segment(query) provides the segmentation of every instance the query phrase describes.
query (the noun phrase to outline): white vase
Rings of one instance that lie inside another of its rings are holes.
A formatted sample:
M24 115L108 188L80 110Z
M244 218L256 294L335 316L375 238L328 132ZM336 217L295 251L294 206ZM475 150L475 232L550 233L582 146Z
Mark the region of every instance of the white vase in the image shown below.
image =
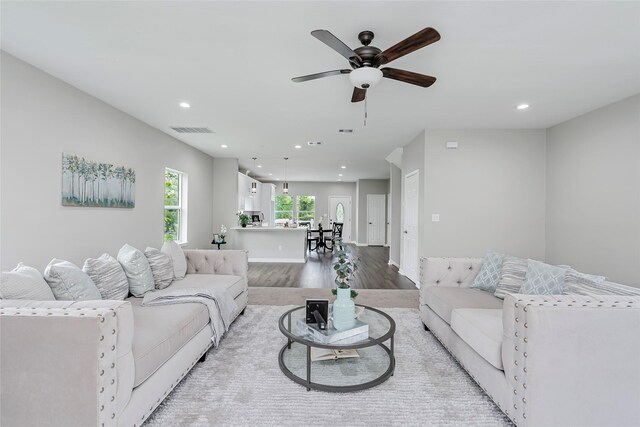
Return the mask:
M337 298L333 305L333 311L332 315L333 319L333 327L337 330L346 330L354 327L356 322L355 313L355 304L351 298L351 288L343 288L337 287Z

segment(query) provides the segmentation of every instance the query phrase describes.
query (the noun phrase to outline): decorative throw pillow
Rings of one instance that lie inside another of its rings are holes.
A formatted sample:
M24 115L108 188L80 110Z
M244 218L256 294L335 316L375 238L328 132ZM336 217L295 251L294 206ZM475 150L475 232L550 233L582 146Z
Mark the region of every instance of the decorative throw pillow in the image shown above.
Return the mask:
M562 294L567 269L528 259L527 262L527 269L525 281L519 293L531 295L555 295Z
M141 297L147 292L155 289L154 279L147 259L143 253L137 249L127 244L125 244L119 251L117 257L118 262L122 265L128 280L130 293L136 297Z
M27 266L20 262L16 268L9 272L2 272L0 279L0 299L41 300L39 301L55 300L54 294L49 286L37 269Z
M186 274L187 266L186 258L182 249L175 241L167 241L162 245L161 252L166 254L172 259L174 272L174 279L180 280L184 278Z
M479 289L493 293L496 289L500 279L503 261L505 255L492 251L488 251L485 255L481 269L470 287Z
M101 294L89 276L73 263L66 261L57 259L53 259L46 268L44 274L44 278L49 285L54 295L57 300L71 300L75 301L94 300L102 300Z
M84 262L83 271L91 278L98 289L104 300L123 300L129 295L129 284L124 271L120 263L110 255L105 253L96 259L89 258Z
M170 257L159 250L155 248L147 247L145 250L144 254L147 258L153 275L156 289L163 289L167 287L172 283L174 275L173 263Z
M507 256L503 263L500 280L494 293L495 296L503 300L507 293L519 293L520 290L525 280L527 269L527 260L525 259Z
M572 294L588 296L609 295L637 296L640 295L640 289L611 282L607 282L605 277L581 273L572 269L567 272L563 294Z

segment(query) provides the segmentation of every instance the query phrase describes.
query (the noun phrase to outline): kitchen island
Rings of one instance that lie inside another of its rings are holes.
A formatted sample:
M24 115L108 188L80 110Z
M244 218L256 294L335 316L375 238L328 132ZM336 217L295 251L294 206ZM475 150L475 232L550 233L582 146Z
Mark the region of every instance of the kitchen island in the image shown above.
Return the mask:
M246 228L238 227L231 228L235 231L236 248L243 249L248 251L249 262L270 262L293 263L302 263L306 262L307 236L307 229L302 227L298 228L288 227L273 227L247 226Z

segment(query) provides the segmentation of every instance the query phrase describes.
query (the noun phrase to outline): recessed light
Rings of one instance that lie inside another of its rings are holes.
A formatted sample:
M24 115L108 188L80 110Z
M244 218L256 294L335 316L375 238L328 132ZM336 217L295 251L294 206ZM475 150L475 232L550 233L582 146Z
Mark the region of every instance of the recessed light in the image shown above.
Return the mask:
M185 102L181 102L179 105L180 107L185 108L189 108L192 106L189 103Z
M268 173L269 177L270 176L274 175L272 173Z
M518 110L522 110L527 109L531 106L528 104L521 104L516 107Z
M258 168L262 168L262 165L257 165Z
M221 148L227 148L229 147L225 144L223 144L222 143Z
M343 180L339 178L338 180L337 178L337 181L341 181Z
M279 181L279 178L275 178L276 181Z
M346 169L347 168L344 164L343 166L342 164L341 169Z
M300 146L302 145L295 145L294 148L299 149L303 148Z
M340 177L341 177L344 175L341 173L337 175Z

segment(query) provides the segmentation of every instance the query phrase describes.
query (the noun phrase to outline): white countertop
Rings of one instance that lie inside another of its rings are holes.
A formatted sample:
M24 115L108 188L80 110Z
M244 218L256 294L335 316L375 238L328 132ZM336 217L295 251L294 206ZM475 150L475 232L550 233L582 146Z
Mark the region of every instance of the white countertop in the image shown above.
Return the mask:
M242 227L232 227L231 230L252 231L256 232L259 231L278 231L282 232L299 231L307 231L307 228L301 227L297 228L291 227L256 227L248 226L244 228Z

